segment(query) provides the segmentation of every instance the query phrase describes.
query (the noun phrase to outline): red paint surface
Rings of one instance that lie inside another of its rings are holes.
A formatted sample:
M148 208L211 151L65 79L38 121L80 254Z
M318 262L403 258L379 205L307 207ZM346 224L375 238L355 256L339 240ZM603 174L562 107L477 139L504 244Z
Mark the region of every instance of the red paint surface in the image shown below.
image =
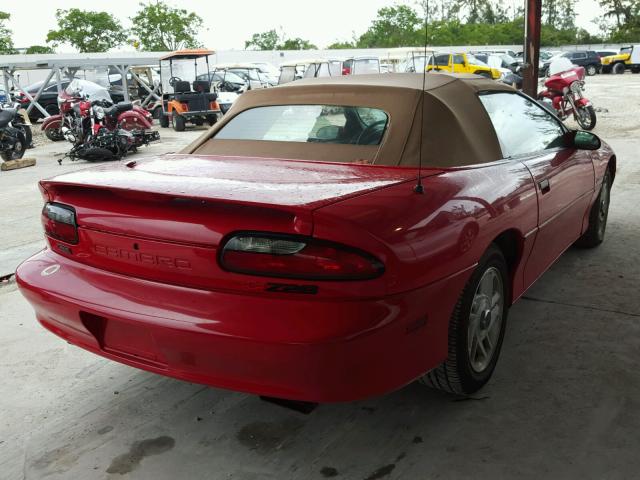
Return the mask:
M228 157L164 156L138 162L133 169L119 163L67 174L41 184L46 199L75 207L80 240L76 246L49 239L49 248L23 263L17 271L19 285L45 327L80 347L124 363L180 379L263 395L322 402L354 400L395 390L420 376L446 359L448 319L469 275L488 246L507 231L518 252L512 271L512 291L514 300L580 235L611 153L606 146L598 152L556 151L519 161L511 160L462 169L423 170L425 194L413 193L416 170L360 165ZM367 281L309 281L255 276L224 271L218 263L219 248L236 231L264 231L308 236L360 249L384 263L384 274ZM274 283L318 287L316 294L290 293L269 289ZM536 183L541 175L551 179L551 196L541 194ZM43 276L40 272L53 265L61 265L56 273Z

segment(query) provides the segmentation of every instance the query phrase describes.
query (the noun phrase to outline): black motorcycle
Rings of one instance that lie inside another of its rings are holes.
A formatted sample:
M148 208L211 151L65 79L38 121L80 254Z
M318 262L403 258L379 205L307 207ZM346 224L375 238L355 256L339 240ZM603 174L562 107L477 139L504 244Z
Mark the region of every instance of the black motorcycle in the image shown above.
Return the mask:
M31 132L30 127L25 121L18 109L12 108L0 109L0 157L5 161L16 160L22 158L26 149L31 145Z

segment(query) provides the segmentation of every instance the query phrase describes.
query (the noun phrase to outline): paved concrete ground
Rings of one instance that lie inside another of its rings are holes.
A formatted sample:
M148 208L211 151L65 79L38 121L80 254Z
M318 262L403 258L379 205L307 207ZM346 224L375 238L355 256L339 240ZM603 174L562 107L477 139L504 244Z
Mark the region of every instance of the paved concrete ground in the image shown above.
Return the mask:
M351 404L322 406L307 416L264 403L254 397L169 379L104 360L61 341L38 325L29 307L11 282L0 290L0 479L281 479L449 479L470 478L635 479L640 471L640 374L640 299L638 295L640 275L640 165L636 162L640 143L636 133L628 139L614 138L611 142L619 155L619 171L614 187L606 242L594 251L570 249L512 310L500 362L491 383L471 399L456 399L414 384L386 396ZM40 242L39 196L31 182L39 176L26 170L0 176L0 194L4 213L0 241L14 249ZM60 170L46 158L37 167L44 176Z

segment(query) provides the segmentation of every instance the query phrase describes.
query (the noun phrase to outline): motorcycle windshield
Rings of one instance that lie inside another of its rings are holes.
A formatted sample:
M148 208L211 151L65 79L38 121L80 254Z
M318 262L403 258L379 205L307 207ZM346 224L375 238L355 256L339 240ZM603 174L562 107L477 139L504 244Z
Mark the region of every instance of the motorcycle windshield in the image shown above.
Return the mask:
M113 101L107 89L93 82L80 79L74 79L63 92L69 97L74 98L82 98L91 102L103 100L113 103Z
M552 60L549 66L549 75L553 75L561 73L570 70L576 66L566 57L561 56Z

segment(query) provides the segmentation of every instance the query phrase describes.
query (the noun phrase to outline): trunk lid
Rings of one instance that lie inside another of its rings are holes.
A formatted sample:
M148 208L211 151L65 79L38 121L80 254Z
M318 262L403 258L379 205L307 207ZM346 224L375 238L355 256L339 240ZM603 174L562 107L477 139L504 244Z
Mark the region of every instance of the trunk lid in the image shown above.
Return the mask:
M50 201L75 207L80 241L76 246L66 246L55 240L48 240L55 251L83 263L114 272L162 282L202 288L233 288L234 281L247 285L246 277L223 272L217 264L217 248L228 234L237 231L261 231L313 235L313 210L338 201L415 178L418 171L412 169L254 158L181 155L166 155L142 160L115 163L65 174L40 183ZM440 171L424 169L422 176L436 174Z

